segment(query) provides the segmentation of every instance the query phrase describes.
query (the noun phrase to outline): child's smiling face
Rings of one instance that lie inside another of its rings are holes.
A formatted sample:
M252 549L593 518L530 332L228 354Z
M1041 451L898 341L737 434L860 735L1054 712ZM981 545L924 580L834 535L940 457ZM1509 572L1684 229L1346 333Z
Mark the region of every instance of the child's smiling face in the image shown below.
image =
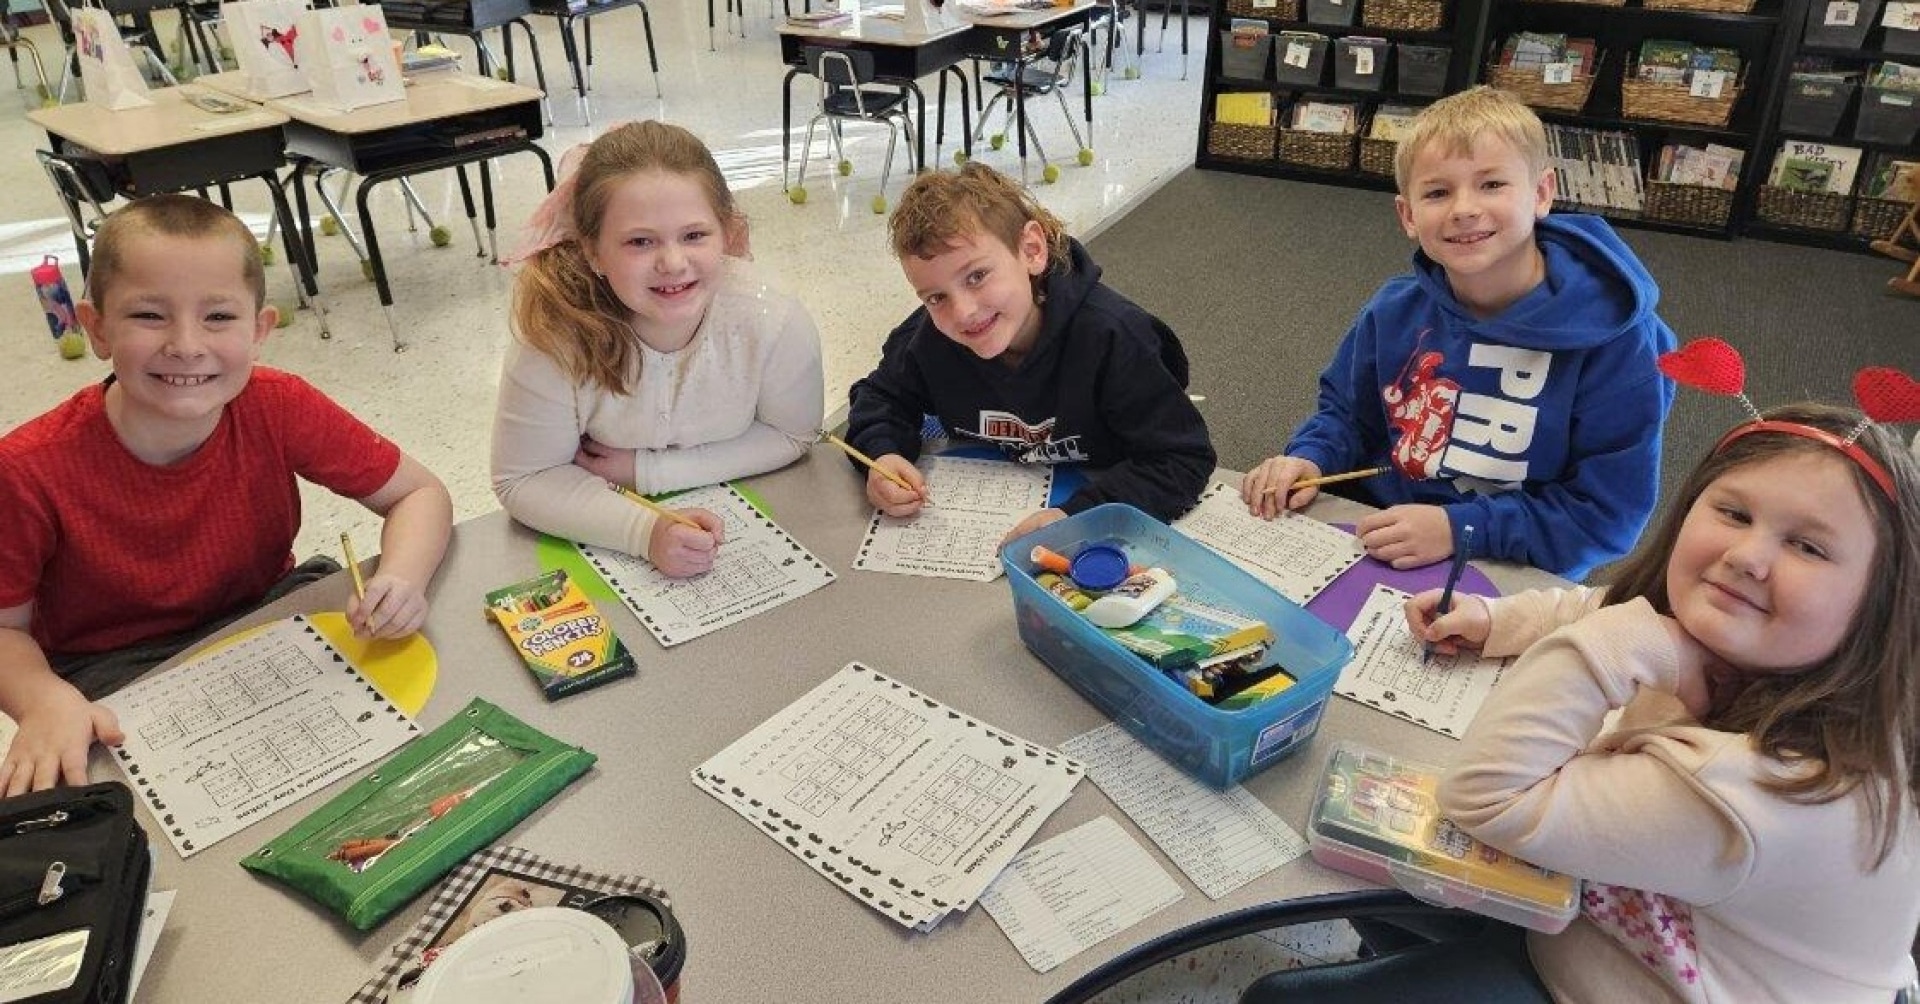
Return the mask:
M945 250L928 259L909 254L901 258L902 269L937 329L981 358L1017 365L1038 339L1043 314L1034 294L1033 279L1047 271L1048 247L1040 224L1030 221L1022 229L1015 248L979 230L953 241Z
M1418 150L1408 174L1407 190L1396 198L1396 208L1406 234L1416 239L1428 257L1443 267L1456 296L1468 306L1494 312L1515 301L1540 280L1541 256L1534 239L1534 221L1550 212L1556 189L1554 171L1535 173L1526 158L1508 142L1494 135L1481 135L1465 152L1446 149L1444 144L1430 143Z
M1790 672L1816 664L1837 650L1863 599L1877 554L1873 517L1843 456L1798 450L1734 468L1710 483L1688 511L1667 564L1667 590L1674 617L1693 638L1735 669L1750 673Z
M182 237L148 234L129 244L103 303L78 304L78 312L96 355L111 361L116 381L107 394L109 414L124 443L149 462L164 462L182 447L197 447L215 428L226 405L244 390L261 346L278 317L273 308L260 306L244 274L242 253L225 237Z

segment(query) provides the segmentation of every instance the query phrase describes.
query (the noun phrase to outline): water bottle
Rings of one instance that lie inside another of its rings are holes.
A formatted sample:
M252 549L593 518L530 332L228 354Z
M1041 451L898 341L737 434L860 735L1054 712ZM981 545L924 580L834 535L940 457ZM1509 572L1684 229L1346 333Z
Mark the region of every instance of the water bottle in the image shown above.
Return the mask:
M56 341L62 358L75 359L82 357L86 351L86 340L77 318L73 302L61 270L57 256L45 255L42 263L29 271L52 336Z

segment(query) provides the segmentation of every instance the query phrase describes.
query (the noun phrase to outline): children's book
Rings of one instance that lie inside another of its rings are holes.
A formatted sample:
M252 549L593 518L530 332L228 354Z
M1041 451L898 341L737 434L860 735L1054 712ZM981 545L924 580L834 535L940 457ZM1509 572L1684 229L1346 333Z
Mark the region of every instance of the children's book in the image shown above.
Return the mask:
M1383 105L1375 111L1371 124L1369 134L1369 138L1398 142L1411 127L1420 109L1411 106L1395 105Z
M1263 621L1176 593L1131 626L1103 630L1119 644L1162 669L1180 668L1224 653L1250 646L1270 644L1274 637L1271 628Z
M1783 142L1771 171L1770 184L1800 192L1846 194L1851 192L1862 155L1861 149L1814 141L1787 140Z
M1216 94L1216 103L1214 119L1215 123L1261 126L1273 125L1272 93L1263 92L1224 92Z

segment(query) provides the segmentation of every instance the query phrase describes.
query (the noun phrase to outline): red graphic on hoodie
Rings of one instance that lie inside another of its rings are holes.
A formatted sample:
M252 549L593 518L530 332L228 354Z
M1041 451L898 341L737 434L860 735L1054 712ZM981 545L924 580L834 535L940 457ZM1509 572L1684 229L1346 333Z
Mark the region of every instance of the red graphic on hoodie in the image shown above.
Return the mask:
M1432 479L1438 475L1440 462L1448 444L1461 386L1456 381L1435 375L1445 357L1439 352L1422 350L1421 346L1428 332L1423 330L1407 363L1393 382L1381 389L1389 423L1399 434L1393 446L1391 458L1393 465L1408 478L1416 480Z

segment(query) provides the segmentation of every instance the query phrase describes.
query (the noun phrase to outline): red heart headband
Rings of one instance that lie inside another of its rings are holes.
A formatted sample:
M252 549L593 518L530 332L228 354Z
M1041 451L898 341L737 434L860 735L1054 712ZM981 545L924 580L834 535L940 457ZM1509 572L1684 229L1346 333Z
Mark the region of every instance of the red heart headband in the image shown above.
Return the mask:
M1920 383L1896 369L1875 366L1859 371L1851 386L1865 416L1844 438L1819 428L1798 423L1766 419L1744 393L1745 367L1738 351L1721 339L1709 337L1695 340L1658 358L1657 367L1675 382L1720 395L1737 397L1753 418L1723 435L1714 449L1716 453L1744 435L1762 432L1784 433L1810 439L1835 448L1857 463L1891 499L1895 498L1894 482L1886 469L1856 442L1869 422L1894 423L1920 421Z

